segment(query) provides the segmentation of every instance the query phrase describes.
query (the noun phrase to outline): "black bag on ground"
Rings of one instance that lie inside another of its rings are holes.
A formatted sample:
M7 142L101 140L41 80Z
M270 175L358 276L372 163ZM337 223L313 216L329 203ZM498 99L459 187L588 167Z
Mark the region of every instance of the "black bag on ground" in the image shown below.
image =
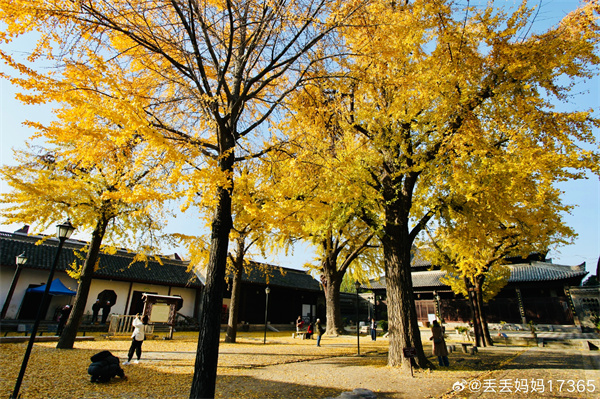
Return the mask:
M110 351L102 351L92 356L91 359L92 364L88 367L88 372L91 376L91 382L109 382L113 377L118 376L123 379L126 379L124 372L120 366L118 358L113 355Z

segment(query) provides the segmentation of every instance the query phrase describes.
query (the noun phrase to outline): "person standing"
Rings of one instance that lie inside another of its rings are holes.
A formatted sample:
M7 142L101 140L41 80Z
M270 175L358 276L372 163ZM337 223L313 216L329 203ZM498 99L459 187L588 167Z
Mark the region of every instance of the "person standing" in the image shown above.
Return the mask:
M92 306L92 318L91 323L94 324L97 322L99 312L101 308L101 306L100 299L96 299L96 301Z
M431 329L432 333L430 340L433 340L433 355L438 357L439 366L449 367L448 353L443 330L436 319L434 321Z
M134 319L132 323L134 330L132 334L132 340L131 345L129 349L128 356L128 360L124 362L124 365L129 365L132 359L135 351L137 359L133 363L138 364L140 360L142 351L142 345L145 338L145 326L148 322L148 317L146 314L140 321L139 314Z
M102 324L106 324L107 319L110 312L111 306L112 306L110 301L107 301L103 304L102 309Z
M317 346L320 347L320 343L322 336L323 335L325 331L322 327L320 323L320 319L317 319L315 324L317 335L318 333L317 342Z
M370 326L370 330L371 336L372 341L376 341L377 332L376 331L377 324L374 318L371 318Z
M65 305L65 306L61 308L60 312L59 321L57 328L57 335L61 336L63 331L71 312L71 306L69 305Z
M298 316L297 320L296 321L296 332L298 333L302 330L304 323L301 316Z

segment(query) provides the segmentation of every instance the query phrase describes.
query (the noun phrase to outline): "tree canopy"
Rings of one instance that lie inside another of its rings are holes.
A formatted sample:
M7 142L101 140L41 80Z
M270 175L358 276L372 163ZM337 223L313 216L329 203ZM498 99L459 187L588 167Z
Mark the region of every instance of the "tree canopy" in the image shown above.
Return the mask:
M419 365L426 365L416 320L410 274L410 253L414 240L427 224L441 216L473 180L459 179L482 168L506 168L507 164L496 162L495 149L502 145L523 156L509 171L522 168L542 176L535 180L543 183L579 177L588 169L598 173L598 150L582 150L582 143L598 148L592 129L599 127L592 111L558 112L552 102L567 100L572 79L588 78L597 74L598 2L588 2L546 32L533 34L528 27L536 13L524 3L510 11L488 5L478 8L451 1L441 2L424 0L404 3L374 2L362 13L356 15L355 23L342 33L350 51L323 75L329 78L333 95L327 106L337 110L339 128L360 143L353 157L363 176L361 188L379 204L365 220L373 225L383 246L389 307L390 345L389 365L409 365L402 352L402 347L417 347ZM541 153L553 154L540 158Z
M191 203L198 194L210 198L211 230L207 282L202 298L197 363L190 397L213 397L218 353L220 311L232 218L232 203L237 163L279 149L288 131L274 129L278 108L300 85L307 87L298 100L308 106L290 108L289 124L299 121L307 149L319 142L336 143L326 154L335 159L337 151L353 151L335 171L347 174L340 184L328 185L331 195L348 201L330 211L341 216L364 208L356 214L382 244L387 283L390 342L389 365L410 367L401 348L417 347L417 364L426 366L414 305L410 271L410 253L414 240L427 224L447 212L460 197L476 200L478 182L465 177L477 170L526 169L542 187L557 180L582 177L586 170L599 173L598 144L592 131L600 125L592 110L558 111L553 103L568 100L573 80L597 76L600 4L590 0L545 32L531 32L530 24L537 14L525 2L513 9L445 0L385 1L293 1L271 2L215 1L135 3L112 0L89 1L49 0L0 0L0 17L7 27L0 37L3 42L34 28L44 33L32 57L47 56L60 60L59 74L74 70L90 77L89 83L72 89L103 92L114 83L123 94L114 97L114 121L119 117L154 148L178 162L171 179L186 182ZM497 162L499 147L522 156L516 164ZM28 71L2 51L2 57L19 71ZM525 198L520 210L540 202ZM22 86L35 89L34 80L23 80ZM124 74L131 85L122 85L118 75ZM497 189L490 183L485 190Z

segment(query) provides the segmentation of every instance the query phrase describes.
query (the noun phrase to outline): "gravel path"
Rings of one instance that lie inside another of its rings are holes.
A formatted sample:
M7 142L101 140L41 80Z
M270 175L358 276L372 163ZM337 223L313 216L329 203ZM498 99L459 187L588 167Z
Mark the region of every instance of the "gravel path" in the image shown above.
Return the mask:
M376 399L419 398L453 399L458 398L600 398L600 357L597 352L572 349L505 346L501 345L490 348L480 348L479 353L473 355L457 352L450 354L450 368L415 371L413 376L400 370L387 367L388 340L361 340L361 356L356 356L356 340L352 337L324 337L321 347L316 347L316 341L303 341L283 335L269 337L266 345L257 337L246 337L236 344L221 343L216 392L217 398L341 398L348 392L357 389L372 391ZM107 349L124 360L130 340L103 340L79 342L74 350L57 350L54 343L40 343L35 345L21 391L24 398L157 398L188 398L194 367L196 343L193 337L180 337L173 341L151 340L144 343L141 364L123 366L128 380L116 379L108 384L91 384L86 372L91 354ZM16 379L26 344L0 344L0 396L8 397ZM425 342L426 354L431 352L430 342Z

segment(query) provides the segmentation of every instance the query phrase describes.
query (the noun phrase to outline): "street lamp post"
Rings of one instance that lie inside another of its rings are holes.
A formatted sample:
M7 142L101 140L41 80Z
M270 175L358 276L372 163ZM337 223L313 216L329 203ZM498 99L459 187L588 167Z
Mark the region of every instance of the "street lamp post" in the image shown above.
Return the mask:
M6 315L8 309L21 272L21 266L26 263L27 259L24 252L16 257L16 269L4 304L0 315L0 319L5 319Z
M360 282L356 281L355 283L356 293L356 313L357 319L356 323L357 337L357 355L360 356L360 344L359 333L360 329L359 316L359 290L361 285Z
M43 315L42 315L49 293L50 288L54 274L64 242L69 238L75 229L71 224L69 218L67 221L60 225L57 225L57 235L59 239L59 242L54 262L50 270L46 286L39 307L36 319L32 329L29 341L23 360L20 372L17 379L13 392L10 399L17 399L19 396L19 392L20 388L35 339L38 328Z
M267 325L268 309L268 301L270 290L271 289L267 286L265 289L266 296L265 315L265 320L264 335L264 339L263 344L266 344Z

